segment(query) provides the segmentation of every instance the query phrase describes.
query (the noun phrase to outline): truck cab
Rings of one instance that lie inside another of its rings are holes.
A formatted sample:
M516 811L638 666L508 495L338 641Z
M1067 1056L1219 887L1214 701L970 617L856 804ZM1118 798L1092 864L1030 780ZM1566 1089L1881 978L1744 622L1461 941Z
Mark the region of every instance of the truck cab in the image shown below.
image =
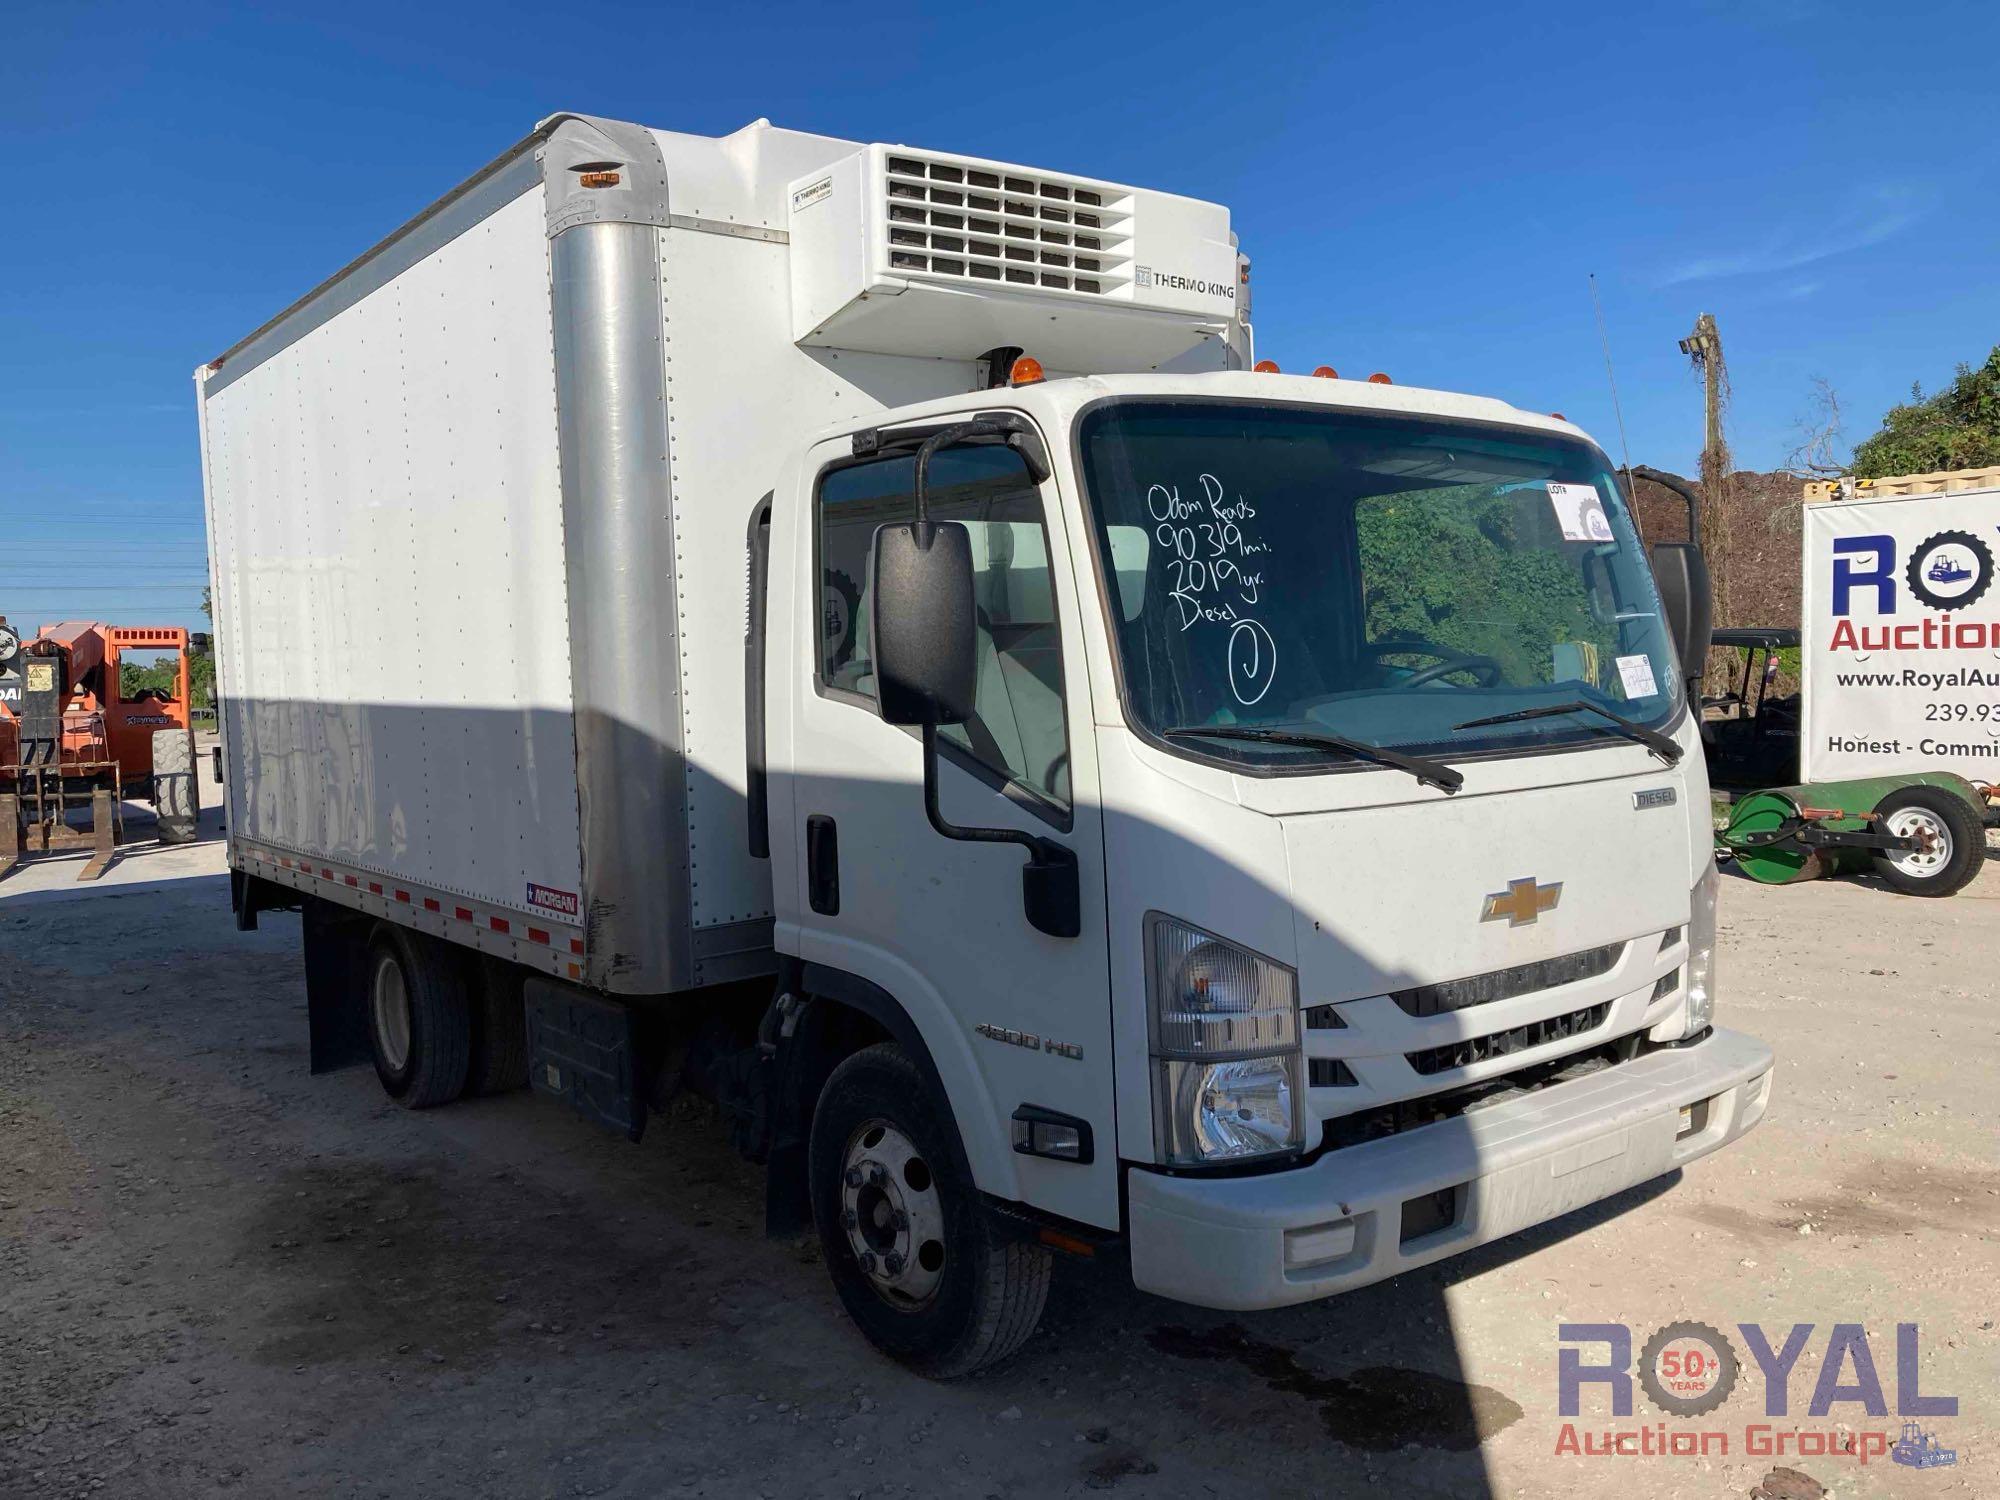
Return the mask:
M1754 1126L1770 1097L1770 1049L1713 1023L1716 901L1705 775L1677 637L1608 461L1578 429L1495 401L1374 383L1239 372L1036 379L828 430L788 464L772 500L761 568L762 766L779 949L799 994L867 995L905 1020L929 1090L947 1102L977 1193L1074 1242L1122 1241L1141 1289L1218 1308L1274 1307L1352 1288L1482 1243L1684 1165ZM929 1306L954 1255L934 1183L914 1192L871 1138L896 1122L872 1117L822 1163L814 1208L863 1273L843 1292L900 1310Z

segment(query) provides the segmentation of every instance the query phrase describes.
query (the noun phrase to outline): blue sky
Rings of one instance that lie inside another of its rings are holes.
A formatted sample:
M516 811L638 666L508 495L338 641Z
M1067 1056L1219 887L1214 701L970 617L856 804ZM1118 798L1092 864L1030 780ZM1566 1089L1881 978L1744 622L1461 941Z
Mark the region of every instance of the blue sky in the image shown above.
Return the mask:
M27 626L62 615L198 625L203 546L191 371L559 108L721 134L754 118L861 140L900 141L1132 182L1225 202L1254 264L1259 353L1295 370L1321 362L1563 411L1620 454L1586 277L1598 275L1634 460L1688 471L1699 445L1699 390L1675 346L1703 310L1718 316L1733 374L1732 442L1745 467L1779 465L1817 374L1834 383L1857 441L1916 380L1933 389L2000 340L2000 95L1991 84L2000 10L1989 4L1432 5L989 7L351 5L305 9L25 4L0 5L0 124L14 207L0 252L0 610Z

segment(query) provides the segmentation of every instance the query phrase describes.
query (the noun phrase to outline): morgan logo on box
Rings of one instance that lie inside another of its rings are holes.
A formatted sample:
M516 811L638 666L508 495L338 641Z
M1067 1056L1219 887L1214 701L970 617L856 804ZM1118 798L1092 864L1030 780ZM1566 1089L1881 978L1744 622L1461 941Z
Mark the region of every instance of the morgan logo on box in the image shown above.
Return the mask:
M581 901L576 893L529 882L526 889L528 906L570 918L578 917Z

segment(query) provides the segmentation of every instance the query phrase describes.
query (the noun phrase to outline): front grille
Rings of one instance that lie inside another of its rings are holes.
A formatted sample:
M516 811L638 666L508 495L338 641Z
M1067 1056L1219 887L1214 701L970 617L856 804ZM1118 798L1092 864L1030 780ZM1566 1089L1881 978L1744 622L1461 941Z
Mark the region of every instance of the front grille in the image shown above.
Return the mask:
M1609 1001L1560 1016L1548 1018L1503 1031L1406 1054L1406 1060L1417 1073L1426 1076L1464 1067L1586 1033L1604 1024L1609 1017Z
M1475 1082L1350 1113L1337 1114L1325 1120L1321 1142L1326 1149L1335 1150L1399 1134L1525 1096L1554 1085L1574 1081L1630 1061L1650 1050L1643 1032L1633 1034Z
M1310 1058L1308 1062L1309 1086L1315 1088L1340 1087L1356 1087L1359 1081L1346 1062L1339 1059Z
M1462 1010L1600 976L1608 972L1620 959L1625 943L1619 943L1466 978L1392 992L1391 997L1406 1014L1420 1018Z
M1100 296L1122 289L1132 281L1131 203L1114 190L1038 173L1031 175L900 151L889 156L886 163L890 269L968 281L984 281Z

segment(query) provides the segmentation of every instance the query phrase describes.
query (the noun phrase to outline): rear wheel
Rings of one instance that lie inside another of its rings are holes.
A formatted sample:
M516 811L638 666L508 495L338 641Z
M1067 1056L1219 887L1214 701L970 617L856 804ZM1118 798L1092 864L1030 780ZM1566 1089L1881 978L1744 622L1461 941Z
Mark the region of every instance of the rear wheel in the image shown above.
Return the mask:
M474 987L472 1040L466 1092L475 1095L496 1095L521 1089L527 1085L528 1058L522 969L511 963L485 955L470 966L470 981Z
M995 1236L962 1158L954 1124L906 1053L892 1044L879 1044L850 1056L835 1069L817 1102L809 1145L809 1177L815 1218L824 1258L846 1310L876 1347L919 1372L939 1379L962 1375L1008 1357L1032 1334L1046 1301L1050 1264L1046 1248Z
M426 1108L455 1099L467 1082L471 1037L470 1008L460 965L435 940L397 928L384 928L371 947L368 969L368 1030L377 1074L389 1096L408 1108Z
M1947 790L1929 786L1912 786L1890 794L1876 806L1878 831L1917 840L1920 847L1909 851L1886 851L1875 856L1875 869L1891 887L1910 895L1941 897L1956 893L1976 876L1985 856L1985 832L1981 816L1964 799Z

